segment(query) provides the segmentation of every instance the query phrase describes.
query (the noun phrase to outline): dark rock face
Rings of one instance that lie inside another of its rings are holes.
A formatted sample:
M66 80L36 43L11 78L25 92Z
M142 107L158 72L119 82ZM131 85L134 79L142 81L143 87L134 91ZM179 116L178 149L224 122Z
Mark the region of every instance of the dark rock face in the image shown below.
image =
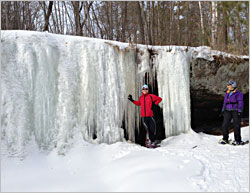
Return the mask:
M191 91L195 92L196 95L213 94L223 96L225 92L226 88L227 82L232 79L236 81L238 89L244 94L249 92L249 59L221 57L214 56L215 60L211 61L206 60L202 58L197 58L192 61L190 65L190 75Z
M224 96L226 88L227 82L232 79L236 81L239 90L244 94L248 92L249 88L249 59L239 59L229 60L228 58L220 59L216 59L212 61L209 61L202 58L197 58L192 61L190 65L190 75L191 91L196 92L196 95L202 95L206 93L219 95Z
M193 130L199 132L203 132L211 134L216 134L221 133L221 126L223 119L222 117L219 117L222 107L227 84L228 80L235 80L237 83L237 89L244 94L244 109L243 118L245 118L244 125L247 125L246 120L250 119L249 118L249 60L245 58L235 57L224 57L222 55L218 56L213 56L214 60L213 61L209 61L202 58L197 58L192 61L190 65L190 81L191 103L191 126Z

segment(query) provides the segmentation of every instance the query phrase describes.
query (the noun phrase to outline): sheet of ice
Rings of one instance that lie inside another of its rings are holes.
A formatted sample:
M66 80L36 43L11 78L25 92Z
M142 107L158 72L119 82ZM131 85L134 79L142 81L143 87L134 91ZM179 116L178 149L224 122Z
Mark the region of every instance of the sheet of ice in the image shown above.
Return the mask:
M165 126L165 132L167 137L189 131L190 127L191 116L190 103L190 95L189 74L191 53L183 50L177 50L173 49L170 51L167 49L160 51L154 62L155 62L157 70L157 74L158 88L159 94L163 99L160 105L163 109L163 114Z
M138 145L125 142L119 142L109 145L104 143L100 144L93 144L85 142L79 137L74 139L76 142L65 156L58 155L57 150L41 152L34 141L30 142L26 149L26 157L10 157L4 147L2 152L1 173L1 191L6 192L10 191L27 192L92 192L116 192L120 191L125 192L178 192L182 191L189 192L249 192L249 145L241 146L223 145L217 144L221 136L214 136L201 133L198 134L191 131L187 133L165 139L162 143L162 147L155 149L148 149ZM249 126L242 129L242 136L243 140L249 140ZM233 139L233 133L231 133L229 138Z
M4 31L2 34L2 57L1 61L2 67L2 139L13 153L18 153L22 154L27 143L34 133L36 141L42 149L50 149L60 146L61 152L67 151L73 142L72 137L81 133L83 139L87 141L112 143L124 140L124 132L121 127L123 118L125 117L126 123L126 128L129 133L130 140L134 139L135 106L128 106L127 93L135 94L135 54L135 50L128 50L113 46L103 41L94 39L55 35L46 33L10 31Z

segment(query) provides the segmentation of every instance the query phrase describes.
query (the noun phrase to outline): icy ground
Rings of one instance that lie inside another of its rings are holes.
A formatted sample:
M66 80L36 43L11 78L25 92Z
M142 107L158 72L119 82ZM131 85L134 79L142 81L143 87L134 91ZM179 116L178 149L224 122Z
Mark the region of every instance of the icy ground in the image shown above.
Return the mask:
M26 157L22 159L8 156L5 148L2 149L1 178L1 185L2 191L21 191L25 192L36 191L56 191L65 192L69 191L73 192L94 191L138 191L153 192L162 191L166 192L171 191L221 191L230 192L249 191L249 145L242 146L220 145L217 143L221 136L214 136L201 133L198 134L191 131L187 134L183 134L176 136L170 137L162 142L162 147L155 149L147 149L138 145L125 142L119 142L111 145L105 144L92 144L79 140L66 156L58 156L57 151L47 152L40 152L34 147L35 143L30 145L26 153ZM249 127L243 127L242 132L243 141L249 139ZM231 133L229 138L233 139L233 133Z

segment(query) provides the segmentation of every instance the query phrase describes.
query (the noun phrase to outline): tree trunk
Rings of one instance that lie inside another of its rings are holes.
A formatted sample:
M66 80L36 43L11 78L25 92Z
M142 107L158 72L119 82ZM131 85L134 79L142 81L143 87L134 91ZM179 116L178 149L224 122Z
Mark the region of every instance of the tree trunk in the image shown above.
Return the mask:
M9 23L10 12L9 14L10 10L10 3L12 2L5 2L7 5L6 18L6 28L4 29L8 30L9 29L9 25L10 21ZM1 4L2 4L2 3L1 2Z
M128 26L127 21L128 23L127 18L127 2L123 2L122 15L123 20L122 25L122 42L126 42L126 34L125 34L127 30L127 24Z
M138 15L140 30L140 43L145 44L145 37L144 28L142 15L141 10L140 2L138 0L137 2L137 7Z
M189 30L190 32L189 25L190 11L189 3L191 2L185 2L186 7L185 22L185 36L184 45L187 46L189 45Z
M72 33L74 28L73 25L73 21L71 19L70 15L69 15L67 7L65 1L63 3L65 10L66 13L68 17L70 23L71 29ZM68 29L67 33L69 31ZM66 16L66 18L67 18L67 17Z
M201 29L202 31L201 44L204 45L205 32L204 27L203 13L202 12L201 2L199 0L199 4L200 16Z
M180 41L181 38L180 33L181 35L180 28L180 3L181 2L177 1L177 22L178 20L177 25L177 45L178 45L182 44L180 43L181 39Z
M228 21L227 20L223 22L223 29L224 43L224 48L226 52L228 49ZM224 8L223 11L223 18L227 18L227 12Z
M160 2L157 2L157 21L156 36L156 44L159 45L160 43L160 16L161 16L159 7L160 5L159 6Z
M82 34L80 23L80 19L79 6L79 1L76 1L72 2L72 4L74 9L75 23L75 34L81 36Z
M95 11L99 9L93 9L95 8L91 7L93 15L94 15L94 19L96 20L96 24L100 32L101 37L103 40L104 36L103 31L99 23L99 21L95 12Z
M45 12L45 23L43 31L48 31L49 19L52 11L53 1L50 1L49 4L48 10L46 14Z
M51 14L54 14L56 19L55 18L55 23L54 28L55 26L56 33L60 33L59 26L58 12L56 6L56 2L54 5L54 12Z
M155 45L155 35L156 37L155 30L155 17L156 13L155 12L155 7L154 9L155 5L155 3L156 2L152 1L152 18L151 16L152 20L151 25L150 27L152 40L152 44L150 45Z
M173 43L172 42L172 19L173 9L172 2L169 2L170 4L169 19L169 44Z
M119 12L118 14L119 10L119 6L120 2L116 2L115 17L115 21L116 35L116 41L122 41L120 40L120 36L119 21Z
M62 20L61 14L63 13L63 10L60 10L60 2L59 1L57 2L58 10L59 24L59 30L62 35L63 33Z
M148 44L151 45L152 45L152 38L150 26L151 26L151 19L150 14L151 16L150 12L151 14L150 9L150 1L147 1L147 8L146 15L146 19L147 23L146 21L147 25L148 37Z
M26 19L25 14L26 16L25 11L26 13L25 7L25 3L27 2L22 2L22 29L25 30L26 30Z
M113 2L109 2L108 1L109 5L108 7L110 8L109 19L110 36L109 39L112 40L113 40Z
M212 17L212 23L211 21L212 25L211 42L212 44L211 45L214 49L216 45L216 41L217 27L217 2L213 1L212 2L212 15L211 13Z
M18 8L18 2L14 2L14 22L15 20L13 27L14 25L14 29L16 30L19 29L19 23Z

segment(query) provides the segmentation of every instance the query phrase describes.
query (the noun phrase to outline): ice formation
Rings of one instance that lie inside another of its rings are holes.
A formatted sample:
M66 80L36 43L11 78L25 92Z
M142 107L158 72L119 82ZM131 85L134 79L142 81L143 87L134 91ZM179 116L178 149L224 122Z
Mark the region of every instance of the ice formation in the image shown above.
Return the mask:
M190 52L183 50L178 50L176 46L171 51L166 48L160 51L157 57L155 62L157 65L157 75L159 95L163 98L163 114L165 126L165 133L167 137L172 135L176 135L182 132L187 132L190 128L191 123L190 96L189 72L190 66L191 56Z
M135 128L139 128L140 119L139 108L132 104L127 99L128 94L132 94L134 99L138 99L141 93L140 87L144 82L145 73L149 74L147 82L153 86L153 80L157 77L159 96L164 99L160 105L163 110L166 137L190 130L190 118L189 66L191 58L196 55L200 57L205 49L205 57L209 58L211 50L201 46L197 52L194 48L188 50L184 47L171 46L167 47L136 45L131 47L129 44L91 38L58 35L38 32L20 31L1 31L2 50L1 57L1 68L2 107L1 111L2 141L12 153L23 153L26 145L33 136L40 148L47 149L58 148L62 152L67 150L74 142L74 136L80 136L84 140L97 143L112 143L124 140L124 128L130 141L135 141ZM157 53L152 56L150 49Z

